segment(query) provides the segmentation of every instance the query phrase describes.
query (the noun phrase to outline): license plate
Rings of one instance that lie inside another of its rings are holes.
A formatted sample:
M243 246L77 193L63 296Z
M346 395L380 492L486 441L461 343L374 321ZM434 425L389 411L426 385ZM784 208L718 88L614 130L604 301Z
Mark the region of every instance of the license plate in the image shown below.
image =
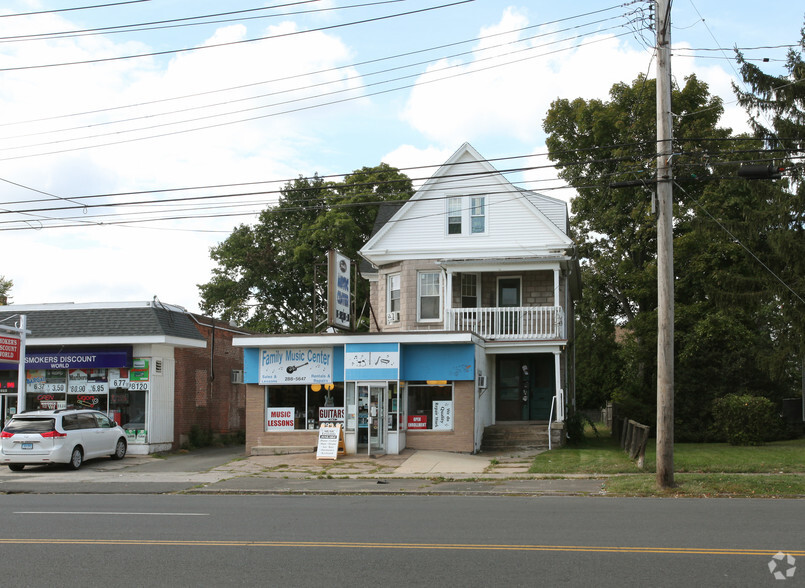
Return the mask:
M21 445L21 449L25 450L26 449L33 449L33 443L29 442L25 443L22 443Z

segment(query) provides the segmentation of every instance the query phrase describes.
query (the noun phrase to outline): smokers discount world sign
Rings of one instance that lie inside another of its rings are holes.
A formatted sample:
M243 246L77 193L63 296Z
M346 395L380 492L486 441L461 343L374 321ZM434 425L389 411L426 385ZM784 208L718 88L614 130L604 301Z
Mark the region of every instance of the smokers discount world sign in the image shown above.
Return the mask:
M19 362L20 358L20 338L0 336L0 361Z

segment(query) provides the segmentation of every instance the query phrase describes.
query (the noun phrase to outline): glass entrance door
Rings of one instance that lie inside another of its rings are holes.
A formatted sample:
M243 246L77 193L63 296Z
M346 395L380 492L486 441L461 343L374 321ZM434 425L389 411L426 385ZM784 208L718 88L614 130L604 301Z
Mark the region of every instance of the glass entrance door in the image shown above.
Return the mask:
M385 444L386 418L385 414L386 394L386 385L369 385L369 442L368 452L370 455L376 453L385 453L386 443Z
M386 401L387 387L385 383L357 383L358 409L358 443L359 451L365 448L367 454L380 453L385 453L386 447Z

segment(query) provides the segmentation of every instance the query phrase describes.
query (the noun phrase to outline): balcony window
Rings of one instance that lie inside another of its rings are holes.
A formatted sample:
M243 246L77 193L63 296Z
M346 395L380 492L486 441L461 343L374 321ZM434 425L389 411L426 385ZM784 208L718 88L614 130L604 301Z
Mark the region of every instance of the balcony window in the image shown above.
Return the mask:
M436 321L441 320L441 272L420 272L418 275L418 290L417 295L418 305L418 321Z
M478 301L478 274L465 273L461 275L461 308L476 308L479 306Z

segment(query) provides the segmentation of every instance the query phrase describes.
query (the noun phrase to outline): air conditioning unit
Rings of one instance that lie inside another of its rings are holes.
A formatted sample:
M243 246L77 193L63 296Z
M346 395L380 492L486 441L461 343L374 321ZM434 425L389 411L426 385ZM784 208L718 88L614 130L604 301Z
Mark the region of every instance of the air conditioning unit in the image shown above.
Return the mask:
M243 384L243 370L231 370L231 378L230 380L232 384Z
M399 322L400 320L400 313L399 311L396 311L392 312L388 312L386 322L387 324Z
M478 387L482 389L486 389L487 387L487 379L485 375L478 375Z

